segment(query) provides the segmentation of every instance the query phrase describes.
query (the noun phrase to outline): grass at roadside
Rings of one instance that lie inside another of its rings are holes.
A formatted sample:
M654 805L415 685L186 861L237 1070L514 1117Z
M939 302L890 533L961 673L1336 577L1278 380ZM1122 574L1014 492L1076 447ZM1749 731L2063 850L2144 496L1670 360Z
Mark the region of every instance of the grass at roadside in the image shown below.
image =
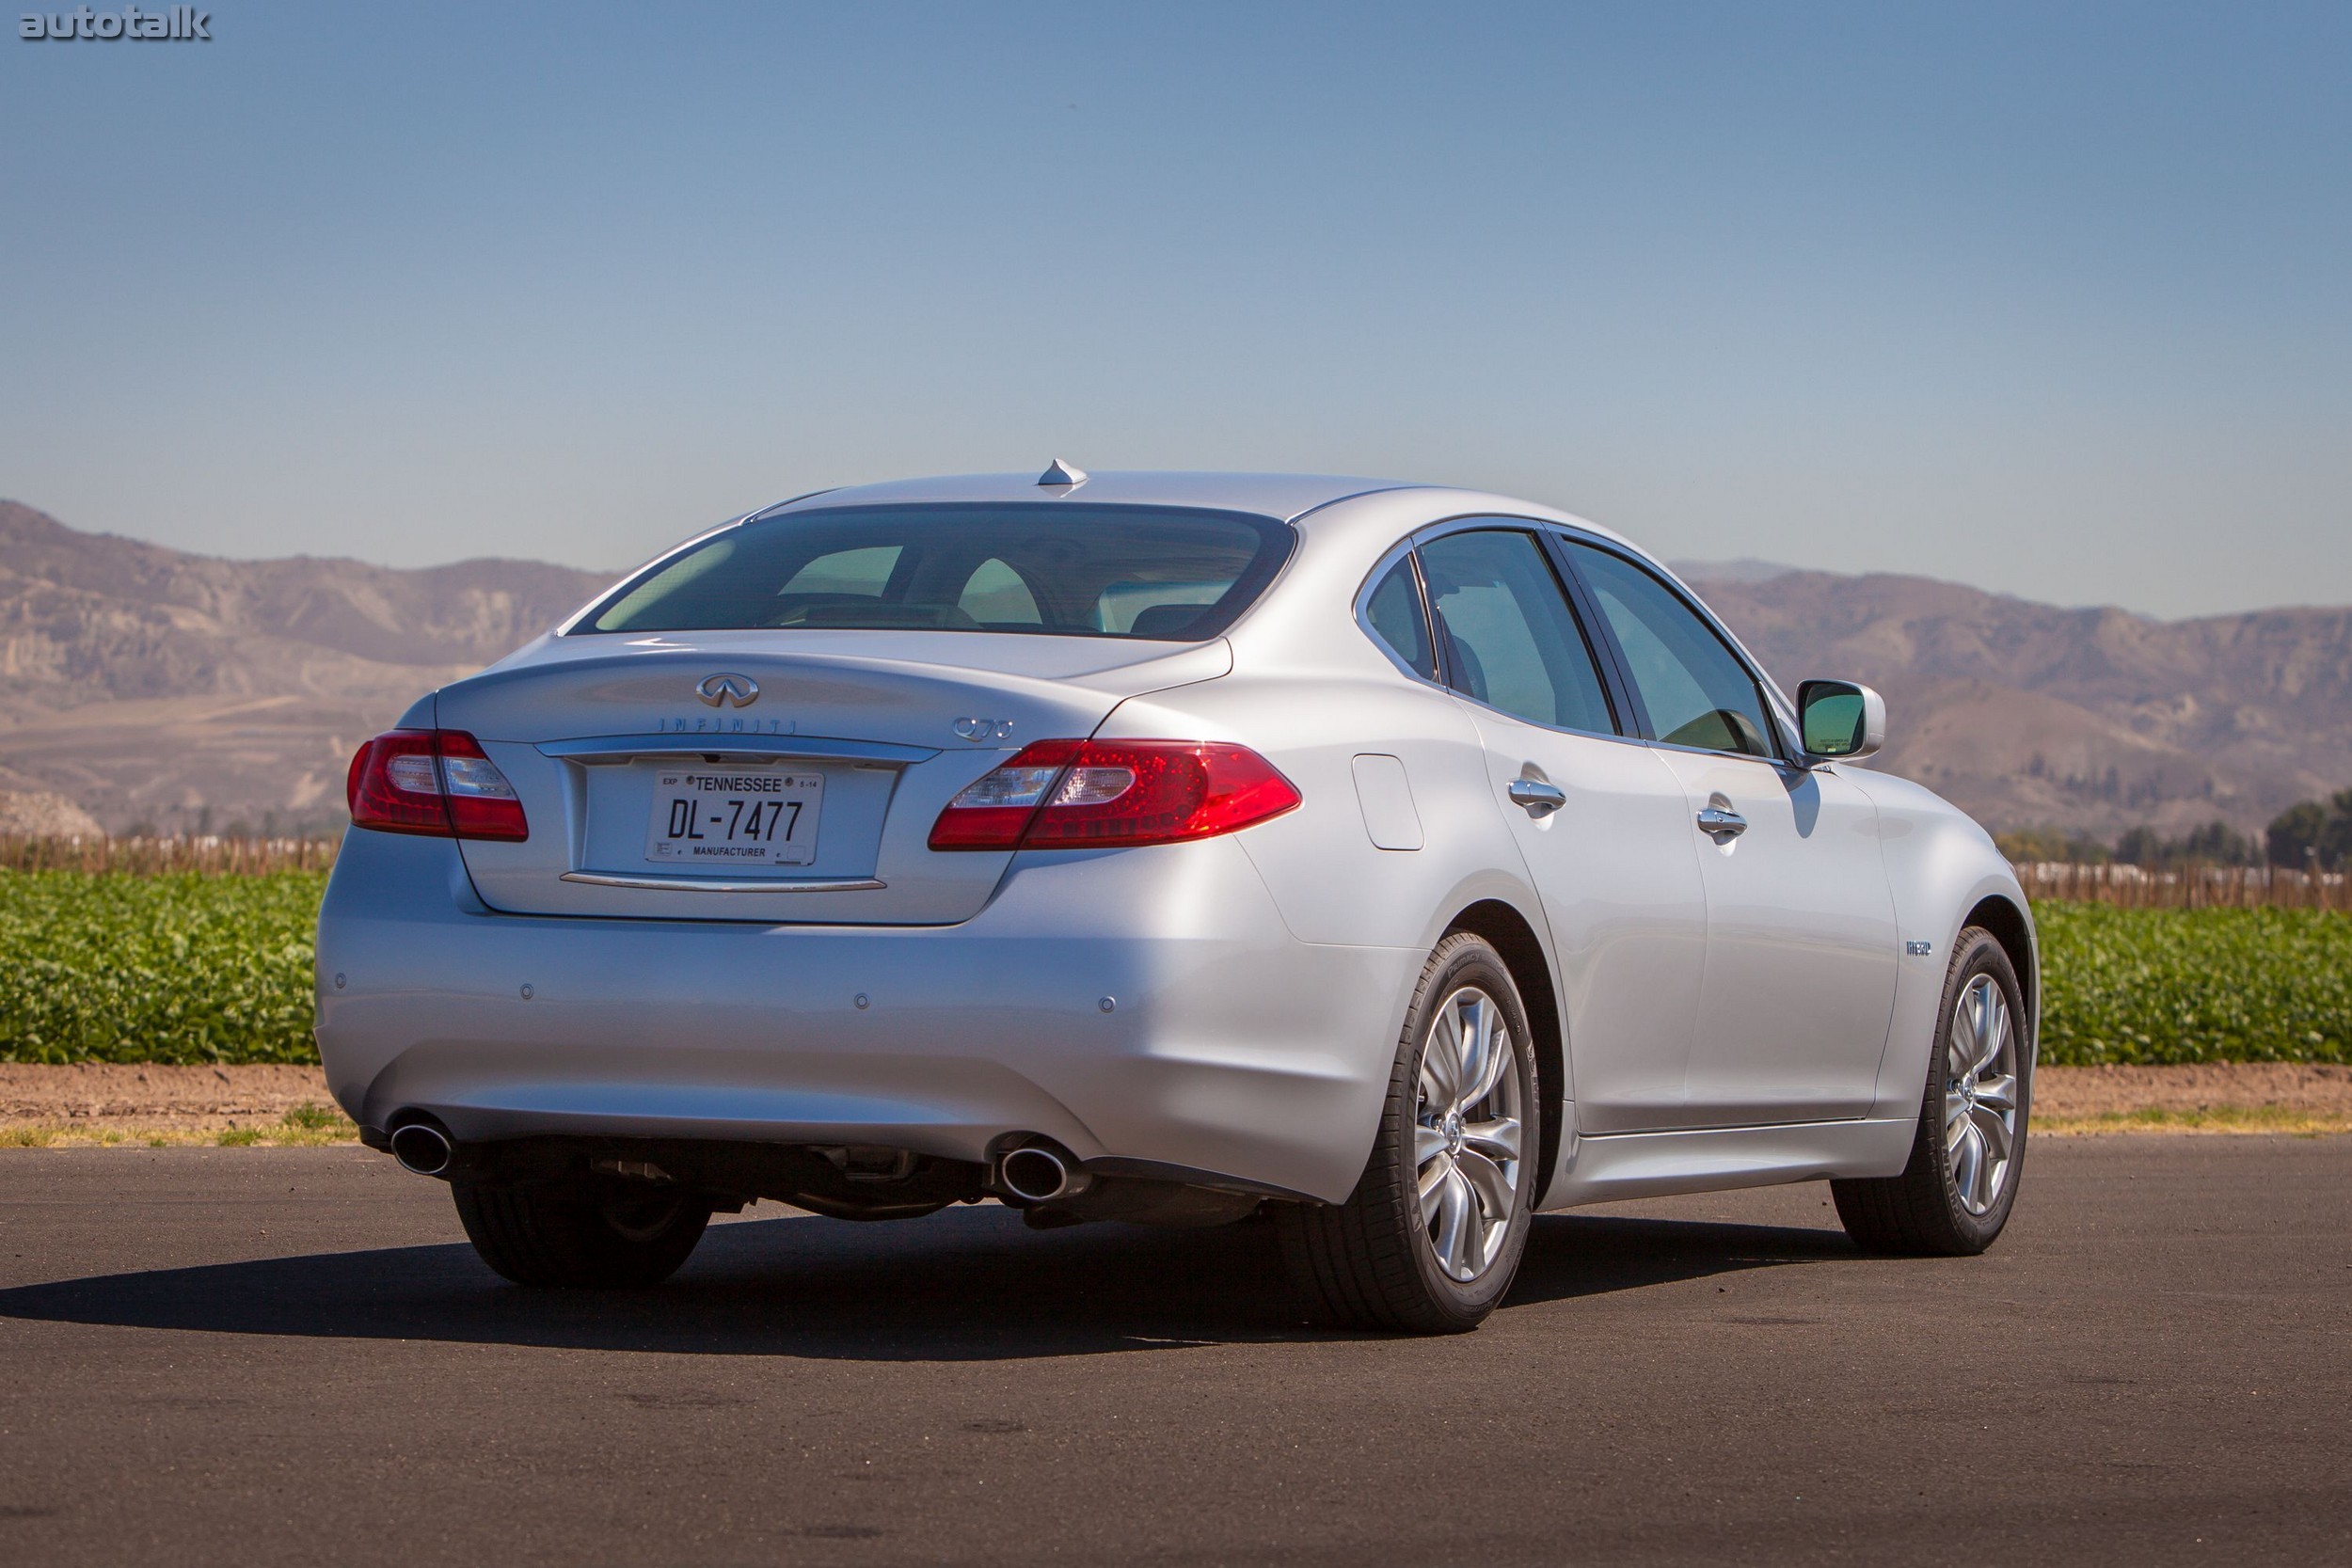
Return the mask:
M2149 1108L2088 1116L2047 1117L2036 1115L2031 1125L2033 1133L2065 1135L2154 1132L2231 1133L2286 1133L2309 1136L2352 1132L2352 1116L2283 1105L2216 1105L2192 1109Z
M222 1128L145 1127L115 1120L54 1120L0 1127L0 1148L118 1147L319 1147L357 1142L358 1127L333 1108L305 1104L284 1114L277 1122Z

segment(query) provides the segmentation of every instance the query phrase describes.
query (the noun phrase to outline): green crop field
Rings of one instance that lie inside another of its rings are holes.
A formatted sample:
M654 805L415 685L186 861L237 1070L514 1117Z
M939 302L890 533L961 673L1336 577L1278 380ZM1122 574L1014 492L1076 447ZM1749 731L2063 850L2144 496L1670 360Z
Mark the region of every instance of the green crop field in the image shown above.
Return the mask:
M0 871L0 1061L303 1062L315 1059L310 1036L313 916L326 880L322 871L219 876ZM2247 1060L2352 1061L2352 916L2278 908L2175 910L2046 902L2037 907L2046 981L2042 1060L2060 1065Z
M2042 1061L2062 1065L2221 1061L2352 1062L2352 918L2341 912L2277 908L2128 909L2100 904L2045 902L2035 907L2045 976Z
M310 1062L317 1058L310 1039L313 925L326 874L296 871L253 876L158 875L43 871L0 873L0 1060L20 1062L135 1061L199 1063Z

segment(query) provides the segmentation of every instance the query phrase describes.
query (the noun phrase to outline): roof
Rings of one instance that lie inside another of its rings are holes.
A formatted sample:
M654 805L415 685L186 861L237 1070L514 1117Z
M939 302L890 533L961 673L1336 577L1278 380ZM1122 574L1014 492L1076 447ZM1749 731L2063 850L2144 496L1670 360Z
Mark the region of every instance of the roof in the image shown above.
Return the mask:
M1179 506L1249 513L1287 521L1332 501L1374 492L1422 488L1401 482L1343 476L1171 471L1093 472L1081 484L1041 487L1035 473L944 476L839 488L802 497L771 510L924 502L1039 502L1069 498L1100 504Z

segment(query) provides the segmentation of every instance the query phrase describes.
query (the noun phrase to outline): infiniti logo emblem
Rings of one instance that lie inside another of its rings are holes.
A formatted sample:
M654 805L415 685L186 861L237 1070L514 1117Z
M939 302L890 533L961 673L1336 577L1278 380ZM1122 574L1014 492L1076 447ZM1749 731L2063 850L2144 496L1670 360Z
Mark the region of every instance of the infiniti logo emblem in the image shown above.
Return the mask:
M704 703L714 707L732 705L738 707L747 706L758 698L760 688L751 677L739 673L721 673L706 676L695 688L697 694Z

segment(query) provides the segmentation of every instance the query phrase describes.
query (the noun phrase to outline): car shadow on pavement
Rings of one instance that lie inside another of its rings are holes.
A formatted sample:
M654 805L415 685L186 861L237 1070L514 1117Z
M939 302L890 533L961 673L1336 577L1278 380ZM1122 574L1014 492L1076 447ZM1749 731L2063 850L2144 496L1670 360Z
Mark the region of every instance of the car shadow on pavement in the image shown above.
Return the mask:
M879 1360L989 1360L1337 1338L1308 1321L1284 1276L1273 1227L1257 1223L1187 1233L1107 1225L1034 1233L1009 1210L962 1208L905 1225L854 1225L797 1216L715 1226L681 1275L653 1291L529 1291L499 1281L463 1243L328 1253L87 1277L0 1290L0 1318L263 1335L404 1339L700 1354L762 1354ZM1504 1309L1773 1267L1859 1258L1841 1233L1830 1230L1609 1217L1542 1215Z

